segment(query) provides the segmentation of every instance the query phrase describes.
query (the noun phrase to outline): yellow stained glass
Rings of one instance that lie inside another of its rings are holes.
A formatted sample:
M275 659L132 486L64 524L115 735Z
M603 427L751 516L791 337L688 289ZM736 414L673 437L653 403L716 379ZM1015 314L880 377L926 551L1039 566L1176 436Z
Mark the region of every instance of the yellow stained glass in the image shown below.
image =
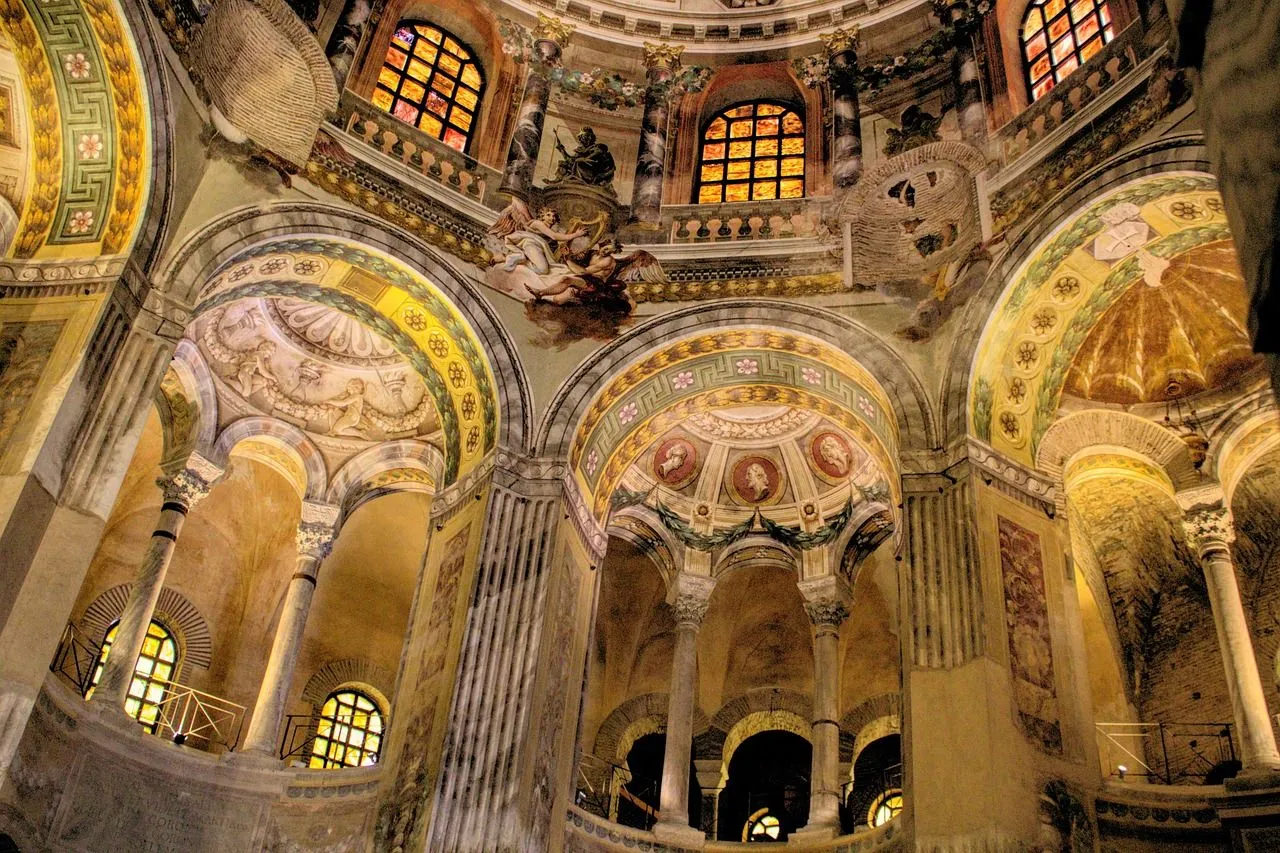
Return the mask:
M762 160L756 160L753 169L753 176L757 178L771 178L777 176L778 166L778 161L772 159Z
M753 185L753 198L757 200L769 200L777 197L777 186L774 182L759 182Z
M1086 61L1098 52L1103 45L1102 39L1095 39L1081 49L1081 58Z
M1055 76L1058 81L1061 81L1078 67L1079 63L1075 56L1072 56L1055 69Z
M405 28L400 28L393 34L392 43L401 46L407 50L411 47L414 39L413 33L409 30Z
M1028 37L1040 31L1043 26L1043 21L1038 9L1033 8L1027 18L1023 31L1024 38Z
M721 163L714 165L706 165L702 167L701 174L701 178L703 182L718 182L724 180L724 167Z
M708 127L705 135L707 139L725 139L727 123L723 118L716 118Z
M1069 31L1070 27L1070 23L1066 16L1064 16L1050 23L1048 30L1050 40L1055 42Z
M426 42L420 41L415 46L413 54L428 63L434 63L439 53L439 49Z
M159 705L163 700L177 660L177 644L173 637L160 623L153 620L149 625L143 640L141 652L134 666L134 675L127 689L125 707L127 714L154 732L159 718ZM117 626L113 625L105 636L99 652L97 663L90 679L90 687L86 694L86 699L91 696L98 682L116 636Z
M702 163L698 173L697 201L703 204L803 196L804 168L804 124L800 114L779 104L758 103L738 105L723 112L709 124L703 140ZM779 176L786 176L790 196L778 182Z
M419 26L418 28L418 32L432 42L436 44L440 44L443 37L441 32L433 27Z
M398 85L401 76L394 70L384 66L381 70L379 75L378 82L383 85L393 89Z
M770 104L759 104L757 110L757 114L761 116L768 116L777 115L783 112L784 108L778 105Z
M802 134L804 130L803 122L796 113L792 112L783 116L782 123L783 134Z
M730 127L730 134L731 138L743 138L752 136L752 122L748 121L734 121Z
M1030 71L1031 77L1037 80L1048 74L1051 68L1049 56L1046 55L1034 64Z
M437 67L446 73L456 77L459 73L461 68L461 63L457 58L443 53L438 60Z
M370 765L377 761L383 722L382 712L369 697L355 690L343 688L331 694L323 705L312 744L309 765L314 768L332 768Z
M478 102L478 96L473 92L465 88L459 87L454 96L456 102L464 108L474 111Z
M1099 24L1096 16L1092 16L1076 27L1076 41L1082 44L1089 41L1098 31ZM1082 58L1088 58L1083 56L1082 51Z
M735 118L748 117L753 114L753 109L751 105L745 105L727 111L723 114L729 118Z
M1046 39L1043 33L1039 33L1026 42L1024 49L1027 59L1034 59L1046 50Z
M372 102L374 106L383 111L390 111L394 98L392 94L382 89L376 89L373 94Z
M805 147L803 137L795 137L791 138L787 138L782 141L781 153L785 156L803 154Z
M428 114L424 114L419 124L419 127L433 137L439 138L443 132L443 124L439 119L432 115Z
M411 61L407 72L409 76L414 78L421 82L426 82L430 79L431 73L430 67L426 64L416 59ZM384 72L390 70L383 68Z
M703 161L725 159L726 147L723 143L710 143L703 146Z
M450 116L450 122L462 130L470 130L472 122L472 115L469 113L455 106Z
M739 202L748 200L749 196L749 188L747 184L730 184L725 187L725 200L728 202Z
M802 176L804 173L804 160L801 156L794 158L789 158L782 160L781 174L785 176Z
M705 185L699 188L698 204L714 204L722 201L722 186L718 184L713 185Z
M462 72L461 79L464 84L473 89L479 90L481 86L481 78L478 70L474 65L468 64Z
M402 84L400 95L405 99L417 102L421 102L426 92L422 85L410 79L405 79Z
M780 198L798 198L803 197L804 193L803 181L790 179L781 181L780 190Z
M756 125L756 136L777 136L779 129L779 120L775 118L757 120Z
M397 69L402 69L407 58L406 53L393 47L388 49L385 62Z
M466 55L455 40L447 36L444 40L443 45L446 50L465 59Z
M764 156L777 156L779 149L779 139L761 139L756 141L755 146L755 156L759 157Z
M751 167L751 160L743 160L741 161L730 161L728 168L727 177L731 180L749 178Z
M437 74L431 82L431 88L442 94L446 97L452 96L456 87L454 81Z
M752 150L752 143L749 141L738 141L730 143L729 154L730 158L746 158L751 156Z
M1047 20L1051 20L1065 8L1065 0L1049 0L1044 6L1044 15Z

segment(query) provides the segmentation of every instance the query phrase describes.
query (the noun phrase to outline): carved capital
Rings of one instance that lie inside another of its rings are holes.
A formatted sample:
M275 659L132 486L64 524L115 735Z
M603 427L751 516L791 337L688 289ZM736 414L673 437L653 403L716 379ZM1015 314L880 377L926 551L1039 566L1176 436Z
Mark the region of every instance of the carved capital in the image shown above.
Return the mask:
M201 455L193 453L186 461L181 469L166 477L158 478L156 483L162 490L164 503L178 504L189 510L208 495L213 485L223 473L223 469Z
M859 26L855 25L848 28L838 28L831 32L819 34L828 57L849 50L856 50L859 43Z
M705 616L708 606L710 597L715 585L715 579L705 575L698 575L682 571L671 585L669 600L672 605L678 625L698 627Z
M669 70L674 69L680 65L680 60L684 49L683 45L674 45L663 43L651 43L645 42L643 46L643 61L646 68L651 69L664 69Z
M837 630L849 616L852 608L852 595L847 582L839 575L828 575L801 581L798 585L805 602L804 605L811 623L816 630Z
M567 46L571 35L575 29L575 25L564 22L557 18L539 12L537 25L533 28L533 35L536 40L553 42L561 49Z
M1229 508L1219 505L1205 505L1194 507L1184 515L1184 528L1190 542L1201 558L1215 551L1229 551L1230 544L1235 540L1235 534L1232 516Z
M303 502L302 513L296 536L298 555L322 560L328 556L337 533L337 523L339 508L331 505L311 502Z

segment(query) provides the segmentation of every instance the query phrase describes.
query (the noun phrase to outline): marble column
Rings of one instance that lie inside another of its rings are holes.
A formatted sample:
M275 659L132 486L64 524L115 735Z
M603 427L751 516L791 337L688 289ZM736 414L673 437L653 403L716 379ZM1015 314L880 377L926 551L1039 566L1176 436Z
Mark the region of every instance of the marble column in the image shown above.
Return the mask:
M814 634L814 693L812 733L811 805L805 832L838 834L840 826L839 721L839 629L850 613L852 598L848 583L838 574L802 580L799 585Z
M145 557L133 581L99 680L90 703L103 708L114 708L123 713L123 706L133 679L137 659L144 643L178 538L190 509L205 497L222 472L218 466L198 454L193 454L175 474L157 481L163 490L162 508Z
M834 117L832 166L834 182L837 187L851 187L858 182L864 170L857 81L857 63L858 27L839 29L822 36L828 54L829 76L832 92L832 105Z
M982 147L986 141L986 114L982 99L979 66L968 22L973 12L965 0L948 0L947 9L951 24L959 30L958 39L952 62L952 71L956 94L956 110L962 138L973 146Z
M660 228L660 223L672 83L675 71L679 66L683 46L644 43L644 61L647 71L647 87L645 92L642 124L631 206L631 221L643 228L653 230Z
M243 746L243 752L274 758L280 735L280 727L300 650L321 563L330 552L337 529L338 507L324 504L304 502L296 537L298 552L296 566L287 588L267 665L253 710Z
M669 600L674 607L676 622L676 636L670 687L658 824L654 828L655 835L662 839L689 840L704 838L702 832L689 826L688 801L690 778L689 774L692 744L692 730L697 688L697 637L715 582L708 576L682 572L671 586Z
M526 201L530 198L535 170L540 150L551 86L550 71L559 63L563 47L575 27L539 12L539 22L534 31L533 54L518 112L517 124L511 140L499 191Z
M1237 746L1244 771L1280 769L1280 755L1268 713L1259 672L1241 598L1230 548L1234 533L1230 510L1219 501L1195 502L1190 506L1185 506L1184 525L1189 539L1201 561L1224 664L1235 721Z

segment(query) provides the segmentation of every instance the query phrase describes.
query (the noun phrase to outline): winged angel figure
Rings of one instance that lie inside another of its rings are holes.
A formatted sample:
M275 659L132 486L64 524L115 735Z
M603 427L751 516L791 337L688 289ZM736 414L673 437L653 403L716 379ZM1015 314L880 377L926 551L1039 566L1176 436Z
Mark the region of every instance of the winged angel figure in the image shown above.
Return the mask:
M603 213L589 221L573 220L567 230L560 230L557 212L543 207L535 218L523 200L514 199L489 230L498 257L486 276L492 285L528 303L546 303L554 305L592 305L629 314L634 305L626 290L628 285L642 282L665 283L668 279L656 257L642 249L623 256L617 239L603 234L608 220Z

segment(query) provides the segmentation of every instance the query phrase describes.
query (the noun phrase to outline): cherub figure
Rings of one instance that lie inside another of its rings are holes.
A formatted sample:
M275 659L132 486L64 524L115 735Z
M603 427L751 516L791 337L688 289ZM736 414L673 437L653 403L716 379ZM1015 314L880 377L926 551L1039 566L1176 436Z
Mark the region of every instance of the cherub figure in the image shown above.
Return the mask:
M555 245L569 242L588 233L584 227L571 232L557 231L558 215L552 208L543 207L536 218L530 215L527 205L519 199L515 198L487 233L500 238L507 253L501 269L505 272L513 272L519 265L525 265L538 275L545 275L550 272L555 258Z
M627 300L626 284L643 281L658 283L667 281L658 259L650 253L640 250L620 258L615 255L621 251L621 245L611 237L589 249L583 264L570 259L565 262L569 272L556 276L543 277L544 285L535 294L535 301L544 301L559 304L605 300Z
M341 409L341 413L335 420L330 430L331 434L336 436L347 435L363 438L367 437L364 431L359 425L363 414L365 383L362 379L353 378L348 381L344 393L327 401L328 405Z
M243 353L237 365L236 372L231 378L231 382L246 399L266 384L276 381L269 364L269 359L275 354L276 346L273 341L262 341L254 348Z

